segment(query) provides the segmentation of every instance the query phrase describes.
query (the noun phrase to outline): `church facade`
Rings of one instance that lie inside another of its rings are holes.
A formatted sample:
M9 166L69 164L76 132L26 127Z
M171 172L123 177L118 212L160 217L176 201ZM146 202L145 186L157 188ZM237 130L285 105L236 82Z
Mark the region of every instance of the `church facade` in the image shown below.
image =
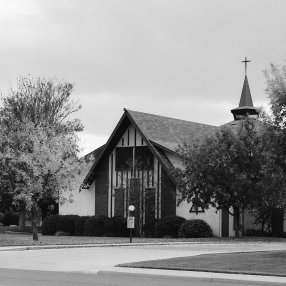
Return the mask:
M136 209L140 211L140 219L142 219L143 225L153 220L172 215L182 216L186 219L203 219L211 226L214 236L234 236L233 219L227 212L211 208L203 210L187 202L177 203L179 195L176 180L174 176L174 169L183 166L176 152L178 146L185 144L189 145L200 140L204 140L205 136L215 131L219 127L151 114L124 109L123 115L115 128L106 144L93 152L95 159L94 163L84 179L81 191L75 191L73 195L73 202L60 206L60 214L96 215L117 216L128 216L128 205L134 204ZM233 121L226 124L234 125L246 117L257 117L258 113L252 102L247 76L245 75L239 106L231 111L234 117ZM249 217L245 222L245 229L249 228L253 222Z

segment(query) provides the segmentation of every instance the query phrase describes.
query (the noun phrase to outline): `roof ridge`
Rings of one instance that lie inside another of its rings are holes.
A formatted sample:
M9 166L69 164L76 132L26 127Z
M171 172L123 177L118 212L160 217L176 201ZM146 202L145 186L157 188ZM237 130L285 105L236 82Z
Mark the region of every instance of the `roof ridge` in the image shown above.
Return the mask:
M156 114L143 112L139 111L132 110L128 109L124 109L129 113L132 112L143 114L150 115L162 118L170 119L184 122L190 123L203 125L213 127L217 127L217 126L209 124L197 122L185 120L184 119L180 119L172 117L164 116Z

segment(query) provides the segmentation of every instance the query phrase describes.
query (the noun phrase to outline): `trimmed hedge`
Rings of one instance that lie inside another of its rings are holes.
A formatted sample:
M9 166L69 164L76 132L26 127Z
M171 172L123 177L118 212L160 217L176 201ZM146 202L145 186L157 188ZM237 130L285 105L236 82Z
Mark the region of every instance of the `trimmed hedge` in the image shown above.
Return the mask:
M78 217L78 215L59 215L57 221L57 232L68 233L71 235L74 235L75 233L75 222Z
M75 233L73 233L77 236L83 236L84 234L84 227L85 223L90 216L80 216L76 219L75 224Z
M9 211L4 214L2 222L4 226L17 225L19 224L19 217L18 213L16 213L12 211Z
M104 230L104 234L105 236L118 237L124 237L128 236L129 232L127 228L127 224L126 219L120 216L116 216L109 218L105 221Z
M212 237L212 231L210 227L205 221L198 219L195 219L191 220L187 220L181 224L180 228L179 229L178 234L180 238L191 238L208 237Z
M259 237L269 237L270 235L269 233L260 229L247 229L246 233L245 234L246 236Z
M55 235L57 231L57 227L58 217L59 219L60 215L49 215L43 220L42 227L42 235Z
M100 216L92 216L86 220L84 227L84 235L87 236L103 236L105 229L104 230L105 221L109 218L106 216L102 216L102 215Z
M180 226L185 220L184 218L177 216L168 216L159 220L155 225L155 237L161 238L162 237L170 237L177 238L178 236L178 231L180 227Z
M144 236L150 238L155 236L155 226L157 222L155 219L153 221L149 221L144 224L143 228L144 232Z

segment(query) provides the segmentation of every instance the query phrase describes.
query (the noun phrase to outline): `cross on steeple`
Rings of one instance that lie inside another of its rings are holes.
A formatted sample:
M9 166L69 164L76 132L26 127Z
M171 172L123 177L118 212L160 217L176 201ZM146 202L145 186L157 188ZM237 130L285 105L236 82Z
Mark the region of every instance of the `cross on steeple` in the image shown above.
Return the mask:
M248 58L246 56L244 61L241 62L245 63L245 77L247 73L247 63L252 61L246 59Z

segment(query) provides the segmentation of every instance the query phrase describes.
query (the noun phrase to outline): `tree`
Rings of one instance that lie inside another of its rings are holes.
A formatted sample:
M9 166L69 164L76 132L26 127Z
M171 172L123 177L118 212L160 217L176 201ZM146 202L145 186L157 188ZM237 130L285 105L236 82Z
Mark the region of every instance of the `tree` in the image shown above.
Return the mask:
M286 66L277 66L271 63L270 69L265 71L265 74L267 82L266 92L267 92L270 102L271 113L272 117L272 122L274 126L278 127L284 131L286 128Z
M180 148L179 153L185 165L185 169L177 172L180 184L181 195L180 200L187 200L188 202L199 199L205 207L212 206L218 209L224 209L234 216L234 227L236 236L240 236L240 213L246 209L250 209L259 204L261 190L266 191L264 187L267 183L268 170L262 168L266 168L268 159L270 155L270 151L263 141L261 134L263 130L263 123L252 119L239 122L237 127L225 127L218 129L216 133L200 143L193 146L184 146Z
M11 90L7 97L2 97L2 106L0 110L0 125L1 129L0 148L1 187L5 185L6 191L13 195L13 201L22 211L27 209L32 212L33 239L37 240L36 217L36 210L40 201L48 197L59 199L63 190L70 189L73 180L80 171L80 161L78 157L79 148L76 132L83 129L82 125L79 120L67 120L68 116L81 108L71 101L72 84L65 82L59 82L49 79L41 79L21 78L18 82L17 89Z
M279 172L272 172L276 176L268 186L276 187L274 192L274 188L268 192L266 192L266 196L268 196L266 210L258 212L261 214L267 214L267 221L271 222L272 211L276 208L281 208L285 214L286 202L286 189L285 185L286 171L286 65L282 66L271 64L269 69L265 71L266 80L267 80L266 92L268 96L270 104L270 115L265 119L270 130L272 129L271 139L269 143L273 146L273 153L276 157L275 163L277 168L279 166Z

